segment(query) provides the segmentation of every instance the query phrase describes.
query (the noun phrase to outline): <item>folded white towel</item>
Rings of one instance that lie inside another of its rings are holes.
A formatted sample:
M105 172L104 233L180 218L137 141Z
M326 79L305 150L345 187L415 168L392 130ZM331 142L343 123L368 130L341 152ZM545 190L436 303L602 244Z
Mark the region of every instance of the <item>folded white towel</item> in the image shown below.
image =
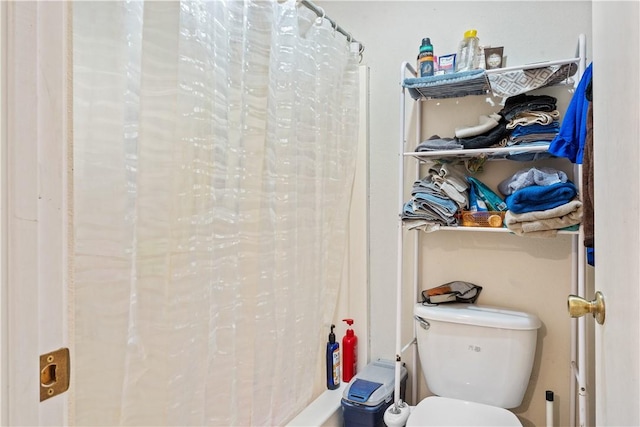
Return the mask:
M575 225L580 223L582 218L582 202L576 199L568 203L549 210L531 212L519 214L507 211L504 221L508 229L518 235L524 235L534 237L554 237L559 229Z
M525 126L535 124L547 125L560 118L560 114L558 110L555 110L551 112L533 111L527 111L519 114L506 125L506 129L514 129L518 126Z

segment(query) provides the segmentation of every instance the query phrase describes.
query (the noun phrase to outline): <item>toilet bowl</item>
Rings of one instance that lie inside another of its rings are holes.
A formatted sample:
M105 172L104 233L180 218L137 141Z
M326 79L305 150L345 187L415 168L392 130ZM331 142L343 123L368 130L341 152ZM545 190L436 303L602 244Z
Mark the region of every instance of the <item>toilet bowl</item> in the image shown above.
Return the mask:
M521 427L522 425L517 417L511 412L505 409L478 403L443 397L433 396L424 399L417 406L412 409L406 425L407 427L430 426L505 426Z
M417 323L417 339L419 358L427 386L434 395L426 398L412 409L406 426L521 426L520 420L508 409L520 406L527 388L535 356L537 332L542 323L535 315L498 307L492 307L473 304L444 304L429 307L419 303L414 306L414 317Z

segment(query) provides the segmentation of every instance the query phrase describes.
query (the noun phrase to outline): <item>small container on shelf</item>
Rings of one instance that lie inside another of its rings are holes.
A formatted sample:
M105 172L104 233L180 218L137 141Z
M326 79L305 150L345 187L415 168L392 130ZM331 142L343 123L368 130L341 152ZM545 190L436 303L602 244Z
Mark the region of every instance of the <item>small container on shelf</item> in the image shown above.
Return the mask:
M450 74L455 72L456 56L456 52L451 54L443 55L438 57L438 74Z
M477 32L474 28L465 32L463 40L460 42L456 58L456 72L473 70L479 68L479 39L477 36Z
M497 69L503 67L503 51L504 47L500 46L501 47L486 47L484 50L484 54L485 66L487 70L492 69Z
M484 227L499 228L503 226L503 224L505 213L504 211L461 211L459 214L459 222L461 226L468 227Z

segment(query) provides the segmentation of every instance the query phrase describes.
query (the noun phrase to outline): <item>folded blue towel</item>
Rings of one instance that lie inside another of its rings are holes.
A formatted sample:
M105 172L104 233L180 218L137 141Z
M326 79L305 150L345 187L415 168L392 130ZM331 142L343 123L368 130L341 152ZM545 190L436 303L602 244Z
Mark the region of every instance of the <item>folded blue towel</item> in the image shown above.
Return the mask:
M541 124L533 124L525 126L520 125L515 127L511 134L512 139L517 137L535 134L557 134L560 128L560 127L557 121L555 121L550 124L543 125Z
M571 181L544 186L536 185L525 187L516 191L505 199L508 209L515 213L524 213L551 209L567 203L573 199L577 194L577 188Z
M424 219L440 223L446 225L450 225L456 223L455 214L458 208L457 204L450 199L442 195L431 193L421 192L423 193L416 193L404 206L402 214L402 219Z

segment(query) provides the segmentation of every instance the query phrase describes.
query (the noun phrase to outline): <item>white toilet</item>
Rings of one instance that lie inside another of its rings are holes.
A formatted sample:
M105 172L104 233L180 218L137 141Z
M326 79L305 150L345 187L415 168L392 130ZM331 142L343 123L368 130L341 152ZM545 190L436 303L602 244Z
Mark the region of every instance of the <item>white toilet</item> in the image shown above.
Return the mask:
M417 339L420 362L428 387L436 396L427 397L412 409L406 426L522 426L517 417L506 409L518 407L521 403L527 388L535 356L537 332L542 322L534 315L502 308L465 304L443 304L435 306L416 304L414 311L417 327Z

